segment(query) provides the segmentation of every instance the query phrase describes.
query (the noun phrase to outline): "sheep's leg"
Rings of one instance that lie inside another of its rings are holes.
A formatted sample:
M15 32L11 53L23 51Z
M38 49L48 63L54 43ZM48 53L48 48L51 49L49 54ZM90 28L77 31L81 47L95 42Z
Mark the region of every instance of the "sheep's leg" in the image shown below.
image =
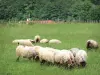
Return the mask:
M49 62L47 62L48 67L50 65L52 64Z
M77 64L78 68L80 67L80 64Z
M18 57L17 57L16 61L19 61L20 56Z
M35 57L33 56L32 58L34 62Z
M43 61L40 61L41 65L45 63L45 60L41 60Z
M67 67L69 67L67 62L63 64L64 68L67 69L69 68Z
M63 64L59 64L61 63L59 62L54 63L59 67L63 66L61 65Z
M34 59L37 61L39 60L39 56L36 55Z
M68 67L70 69L74 68L73 67L73 65L69 64Z
M32 57L28 57L28 58L30 61Z

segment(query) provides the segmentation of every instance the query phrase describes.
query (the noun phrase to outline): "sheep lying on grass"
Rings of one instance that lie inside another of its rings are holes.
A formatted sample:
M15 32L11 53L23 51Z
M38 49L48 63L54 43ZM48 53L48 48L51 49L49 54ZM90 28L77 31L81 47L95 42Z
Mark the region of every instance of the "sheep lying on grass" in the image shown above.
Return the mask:
M52 39L48 42L50 43L54 43L59 44L61 43L61 41L56 39Z
M40 43L48 43L50 41L47 39L42 39L41 38Z
M17 43L18 45L29 46L35 46L31 43L34 43L36 41L29 39L18 39L20 40L15 40L11 43Z
M87 43L87 49L95 49L99 48L98 43L94 40L88 40Z
M28 58L30 61L32 57L34 59L37 54L36 53L34 49L34 47L25 46L21 45L19 45L18 47L17 45L16 52L17 60L15 61L18 61L20 57L27 58Z

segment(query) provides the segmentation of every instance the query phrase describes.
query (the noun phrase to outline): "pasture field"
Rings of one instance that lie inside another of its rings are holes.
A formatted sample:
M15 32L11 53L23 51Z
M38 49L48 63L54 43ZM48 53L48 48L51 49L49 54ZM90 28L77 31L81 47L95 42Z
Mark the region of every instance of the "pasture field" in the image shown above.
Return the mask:
M18 24L4 25L0 24L0 75L100 75L100 47L98 50L94 51L95 50L87 51L86 47L86 41L89 39L93 39L97 41L100 45L100 24L98 23L64 23L62 24L32 24L34 25ZM19 62L16 62L16 56L15 49L17 45L16 44L12 44L12 41L15 39L34 39L34 36L38 34L42 37L40 38L55 39L55 38L60 40L63 42L60 44L34 44L36 45L45 46L43 47L47 46L59 49L65 49L76 48L74 47L80 48L86 50L88 54L87 66L84 68L76 68L78 67L71 69L64 69L63 67L59 67L55 65L45 65L47 64L42 65L41 66L39 62L31 61L27 60L29 59L23 59L21 58Z

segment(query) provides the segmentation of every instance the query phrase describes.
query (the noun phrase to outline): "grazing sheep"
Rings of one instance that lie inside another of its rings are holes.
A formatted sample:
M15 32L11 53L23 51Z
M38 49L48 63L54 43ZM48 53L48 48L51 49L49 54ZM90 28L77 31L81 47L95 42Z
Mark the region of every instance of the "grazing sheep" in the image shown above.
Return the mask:
M17 60L15 61L18 61L20 57L27 58L30 60L32 57L34 59L37 54L36 53L34 49L34 47L32 47L20 45L18 47L17 45L16 52Z
M76 55L76 53L80 50L77 48L71 48L70 50L73 54L74 58Z
M62 42L61 41L56 39L52 39L48 42L50 43L54 43L58 44Z
M63 51L57 50L56 50L54 58L55 59L55 63L63 65L65 65L66 68L68 66L69 68L72 64L72 60L71 62L70 55L69 54Z
M60 51L65 52L67 52L65 53L70 55L71 63L72 63L71 66L74 66L75 65L75 61L73 53L69 50L66 50L64 49Z
M49 47L45 47L46 50L53 52L57 51L58 49L51 48Z
M34 39L36 43L40 42L40 37L41 36L37 35L34 37Z
M75 60L77 65L80 66L85 67L86 65L87 58L87 54L85 50L80 50L76 53Z
M48 43L50 41L47 39L44 39L40 40L40 43Z
M46 48L35 46L35 50L39 57L40 62L43 63L44 61L53 63L54 65L54 52L47 50L47 48Z
M63 63L61 61L62 57L61 52L60 50L56 50L54 55L54 59L55 63L59 64Z
M11 43L17 43L18 45L29 46L35 46L31 43L34 43L36 41L29 39L18 39L20 40L15 40Z
M87 49L93 49L91 48L97 49L98 47L98 43L94 40L88 40L87 43Z

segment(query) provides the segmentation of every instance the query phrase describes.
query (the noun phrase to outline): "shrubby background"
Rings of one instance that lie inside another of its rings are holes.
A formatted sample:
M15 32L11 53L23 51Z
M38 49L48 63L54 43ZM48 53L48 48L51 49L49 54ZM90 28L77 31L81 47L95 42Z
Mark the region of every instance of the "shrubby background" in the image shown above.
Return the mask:
M25 19L30 18L32 20L46 20L63 21L95 21L99 22L100 20L100 0L0 0L0 20L27 20Z

